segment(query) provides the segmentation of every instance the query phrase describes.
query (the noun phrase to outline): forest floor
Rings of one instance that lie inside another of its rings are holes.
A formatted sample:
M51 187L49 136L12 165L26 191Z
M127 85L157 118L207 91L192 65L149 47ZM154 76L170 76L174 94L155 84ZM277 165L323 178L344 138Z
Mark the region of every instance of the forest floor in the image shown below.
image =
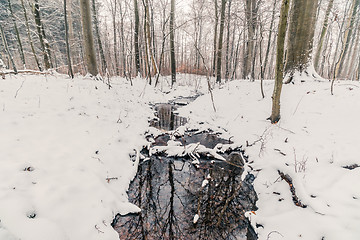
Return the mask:
M235 81L223 85L213 91L217 112L214 112L204 78L187 75L179 75L179 85L172 91L164 79L157 89L146 85L143 79L134 79L134 86L122 79L113 79L110 91L105 83L77 76L73 81L59 74L54 76L9 76L0 82L0 239L44 240L85 239L116 240L119 236L110 225L116 213L124 214L140 210L128 202L126 191L131 180L136 174L138 157L134 163L128 155L136 155L147 142L143 134L148 130L148 122L154 115L148 104L165 102L180 96L190 96L200 93L206 94L179 110L179 115L189 118L188 127L204 122L204 126L212 128L223 127L235 143L242 144L251 164L246 166L246 171L251 171L256 177L254 185L259 198L256 213L246 213L259 235L259 239L360 239L360 189L357 185L360 180L359 127L360 83L346 81L336 82L334 96L330 95L330 83L326 81L307 81L283 86L281 121L275 126L265 119L270 116L273 81L266 81L264 85L266 97L261 99L259 82ZM295 206L293 199L299 200Z

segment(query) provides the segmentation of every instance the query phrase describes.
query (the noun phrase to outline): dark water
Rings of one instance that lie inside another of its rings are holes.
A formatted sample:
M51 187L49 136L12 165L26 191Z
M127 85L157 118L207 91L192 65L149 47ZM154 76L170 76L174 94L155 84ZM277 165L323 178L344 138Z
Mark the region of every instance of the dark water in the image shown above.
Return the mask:
M248 219L243 215L247 211L256 211L257 196L252 185L254 178L253 174L247 174L242 182L241 177L244 170L244 164L247 160L240 148L222 154L227 161L219 161L207 156L201 156L197 165L191 164L192 160L186 157L182 158L169 158L162 153L150 156L145 148L142 153L148 159L139 163L137 175L131 183L128 192L129 201L141 208L140 213L123 216L117 214L112 225L119 234L120 239L140 239L144 240L173 239L205 239L209 240L228 239L258 239ZM223 139L213 133L193 134L189 132L177 140L184 145L197 142L209 148L213 148L218 143L230 143L228 139ZM159 119L154 126L168 130L176 129L179 123L186 121L173 114L173 105L164 105L157 109L157 115ZM171 137L167 134L155 138L153 145L164 146ZM199 215L198 221L194 222L194 215Z
M169 131L170 130L174 130L180 126L182 126L186 124L187 123L187 119L183 117L181 117L174 113L176 109L175 105L169 104L160 104L155 107L156 112L155 114L157 118L150 121L150 126Z

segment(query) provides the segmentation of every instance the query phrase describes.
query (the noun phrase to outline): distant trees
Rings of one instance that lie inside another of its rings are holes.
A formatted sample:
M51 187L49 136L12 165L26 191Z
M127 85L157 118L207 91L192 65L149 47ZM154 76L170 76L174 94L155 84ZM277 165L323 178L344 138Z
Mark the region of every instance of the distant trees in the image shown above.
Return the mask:
M2 40L0 43L0 56L6 65L12 67L11 55L14 63L18 69L26 68L43 70L52 69L64 73L71 72L84 74L88 71L89 49L89 34L93 35L91 61L96 62L97 70L100 74L117 75L129 78L139 75L147 77L150 84L155 82L150 80L155 77L157 83L161 76L170 76L169 84L175 84L177 73L204 74L215 77L215 81L222 79L275 79L276 49L281 1L247 0L232 1L226 0L224 6L222 0L189 0L189 2L170 0L89 0L89 22L84 25L88 30L83 31L82 16L83 0L20 0L0 0L0 7L5 10L0 12L0 20L8 47L8 53ZM296 73L312 75L312 63L319 74L324 77L332 78L335 71L338 78L360 79L360 60L359 0L350 0L343 4L341 0L290 0L288 35L285 46L285 73L290 81Z

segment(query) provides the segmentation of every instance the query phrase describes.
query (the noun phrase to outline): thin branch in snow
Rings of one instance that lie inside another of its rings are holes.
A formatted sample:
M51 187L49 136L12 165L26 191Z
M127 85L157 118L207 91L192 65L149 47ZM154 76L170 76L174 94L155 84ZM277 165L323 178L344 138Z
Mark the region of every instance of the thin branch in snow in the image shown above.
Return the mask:
M280 232L276 231L274 231L270 232L267 236L267 240L271 239L270 238L270 235L274 233L276 233L283 237L284 237Z
M17 96L21 88L22 88L25 81L26 80L23 80L20 86L17 90L15 95L14 98L17 98Z

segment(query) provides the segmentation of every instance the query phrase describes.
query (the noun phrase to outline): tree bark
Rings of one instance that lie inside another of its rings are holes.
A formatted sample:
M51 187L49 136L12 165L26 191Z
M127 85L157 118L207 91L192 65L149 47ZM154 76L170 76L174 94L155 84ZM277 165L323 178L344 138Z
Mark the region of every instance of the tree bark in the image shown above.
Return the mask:
M170 23L170 52L171 58L170 56L171 71L171 75L172 83L171 81L172 86L175 84L176 80L176 66L175 53L174 34L175 28L174 30L175 12L175 0L171 0L171 4Z
M18 52L19 50L20 57L22 61L24 69L26 69L26 63L23 48L22 43L21 41L19 32L16 21L13 11L11 3L11 0L8 0L8 4L11 17L11 18L13 22L14 28L16 35L17 40L19 47Z
M244 47L245 47L243 67L243 78L246 79L250 77L253 81L254 76L251 73L251 67L254 56L255 37L256 23L257 11L256 0L246 0L245 9L245 15L247 26L247 31L248 33L246 43Z
M217 66L216 77L216 81L217 83L221 83L221 76L222 54L223 38L224 26L225 18L225 14L226 0L221 0L221 9L220 26L219 39L218 43L217 58Z
M358 14L358 9L360 1L360 0L354 0L352 4L352 12L348 19L349 23L347 30L346 28L347 34L346 38L344 38L344 44L342 52L343 52L342 55L344 55L340 58L339 67L339 73L337 74L341 74L344 68L343 66L345 61L345 60L344 56L347 54L350 44L350 42L354 26L354 23L356 19L356 15Z
M288 25L287 21L289 10L290 0L283 0L282 3L280 15L280 20L278 30L277 46L276 65L276 73L275 84L272 99L272 113L270 117L271 123L276 124L280 119L280 99L282 87L284 71L284 55L285 41L287 26Z
M98 72L94 43L92 29L91 15L90 0L80 0L80 4L81 16L82 24L83 38L84 52L87 69L88 72L93 76L97 76Z
M17 68L14 61L11 53L9 49L7 41L5 35L2 25L0 23L0 30L3 43L3 45L8 56L10 60L13 67L13 69L16 75L18 73Z
M31 50L33 54L36 64L39 70L42 71L42 69L39 62L34 46L33 41L31 37L31 32L30 30L28 18L26 10L24 3L24 0L21 0L21 3L24 15L25 20L25 24L27 33L28 40L30 44Z
M106 74L107 68L107 63L105 57L105 56L101 39L100 34L98 23L97 15L96 2L95 0L92 0L93 22L94 20L95 30L95 34L97 41L98 46L100 54L102 70L102 75Z
M47 70L52 67L50 56L50 51L49 46L46 39L45 33L41 20L39 2L38 4L38 0L35 0L35 3L33 8L36 26L40 42L41 48L43 53L45 69Z
M274 3L273 8L271 21L270 26L268 39L266 51L265 55L265 59L264 61L262 79L265 77L265 73L268 61L268 57L269 57L271 43L272 37L273 27L275 18L276 8L277 0L274 0Z
M297 0L292 3L290 23L289 26L289 35L287 43L288 48L287 51L287 59L285 69L285 73L289 75L289 80L286 82L291 82L293 78L295 71L297 71L301 73L306 70L309 66L311 62L312 58L311 57L313 45L313 40L315 28L316 18L316 11L318 4L318 0Z
M226 46L226 50L225 67L225 81L227 81L229 77L229 58L230 40L230 34L231 16L231 6L232 0L228 0L228 9L227 22L228 20L227 27L227 31Z
M218 22L219 18L218 13L218 7L217 0L214 0L215 12L215 19L214 34L213 51L213 62L211 75L214 76L215 76L216 62L217 43L218 37L217 38L218 28Z
M68 29L67 12L67 0L64 0L64 14L65 32L65 36L66 48L67 56L68 68L68 72L71 78L74 78L73 69L72 70L71 53L69 43L69 33Z
M134 42L135 58L136 72L138 76L141 72L140 66L140 62L139 43L139 13L138 4L137 0L134 0L134 14L135 18L134 35Z
M323 47L323 45L328 27L329 16L333 6L334 0L329 0L329 1L325 15L324 23L323 24L319 42L317 48L316 55L315 53L314 65L315 69L317 69L319 65L319 62L321 54Z

